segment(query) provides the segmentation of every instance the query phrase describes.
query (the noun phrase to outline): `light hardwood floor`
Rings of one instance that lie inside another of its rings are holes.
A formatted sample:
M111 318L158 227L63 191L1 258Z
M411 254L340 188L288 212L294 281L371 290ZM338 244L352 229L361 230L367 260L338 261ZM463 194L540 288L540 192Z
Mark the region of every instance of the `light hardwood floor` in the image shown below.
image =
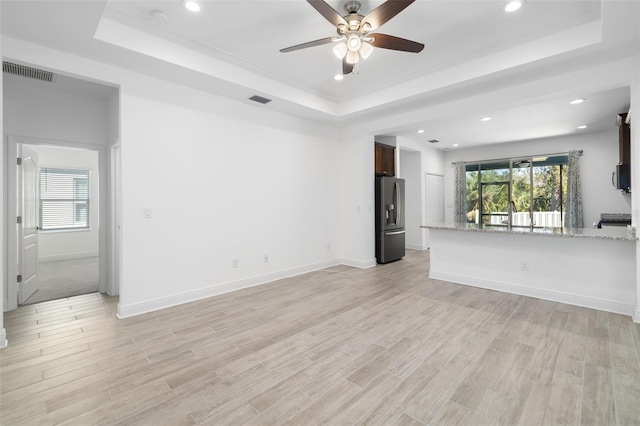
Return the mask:
M22 307L4 315L10 346L1 352L0 425L59 424L124 424L128 425L249 424L327 425L360 424L438 425L531 424L640 424L640 328L629 317L428 279L429 253L411 251L399 262L364 270L340 266L128 319L115 319L117 299L94 294Z

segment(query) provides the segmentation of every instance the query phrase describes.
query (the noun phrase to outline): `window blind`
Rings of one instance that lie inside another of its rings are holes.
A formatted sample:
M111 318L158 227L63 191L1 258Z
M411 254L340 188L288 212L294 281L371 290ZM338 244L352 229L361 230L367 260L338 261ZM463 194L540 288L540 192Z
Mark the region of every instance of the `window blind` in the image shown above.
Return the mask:
M39 222L41 230L56 230L89 228L90 224L90 171L59 168L40 168L39 186L40 192L40 201Z

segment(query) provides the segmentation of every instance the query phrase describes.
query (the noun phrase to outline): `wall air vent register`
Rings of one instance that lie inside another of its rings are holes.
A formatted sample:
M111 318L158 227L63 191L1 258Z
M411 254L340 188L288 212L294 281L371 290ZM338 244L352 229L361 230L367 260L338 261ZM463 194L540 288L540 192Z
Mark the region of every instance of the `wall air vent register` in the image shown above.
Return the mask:
M11 74L35 79L48 82L52 82L54 74L51 72L35 68L6 61L3 61L3 72Z

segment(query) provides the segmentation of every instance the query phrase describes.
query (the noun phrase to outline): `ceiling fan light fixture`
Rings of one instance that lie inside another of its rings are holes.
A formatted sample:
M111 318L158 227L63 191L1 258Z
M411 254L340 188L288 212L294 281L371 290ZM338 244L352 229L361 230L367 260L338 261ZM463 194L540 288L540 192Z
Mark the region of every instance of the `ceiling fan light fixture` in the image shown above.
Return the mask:
M340 59L343 59L349 50L346 43L342 42L341 42L337 44L336 44L333 49L334 54Z
M360 56L364 59L366 59L370 56L373 51L373 47L370 43L362 42L359 51Z
M346 63L351 64L357 64L359 61L359 56L358 51L351 51L351 50L347 52L346 57Z
M353 52L357 52L360 48L362 43L358 34L350 34L347 38L347 46L349 50Z

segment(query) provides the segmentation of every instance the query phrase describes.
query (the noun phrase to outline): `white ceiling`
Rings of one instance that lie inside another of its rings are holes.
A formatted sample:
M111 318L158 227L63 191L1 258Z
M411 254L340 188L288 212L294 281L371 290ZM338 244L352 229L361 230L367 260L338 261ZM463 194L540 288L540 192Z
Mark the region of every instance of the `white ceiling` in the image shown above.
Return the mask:
M615 114L629 109L629 86L635 69L629 65L638 55L640 9L638 1L529 0L522 9L510 15L503 11L505 1L418 0L376 31L425 43L425 49L417 54L378 49L359 65L359 72L337 82L332 77L342 69L329 44L282 54L281 48L334 35L336 29L304 0L202 1L202 12L195 14L184 9L179 1L1 1L1 34L86 56L247 102L254 93L274 100L258 107L272 109L343 127L351 126L367 133L404 136L444 150L458 143L460 147L604 130L615 127ZM363 0L361 14L365 14L384 2ZM567 101L579 96L588 101L573 107ZM342 1L331 0L327 2L342 14ZM168 20L155 20L151 12L161 10ZM490 122L479 122L484 115L494 117ZM427 144L428 139L439 139L440 144ZM588 129L575 129L585 123Z

